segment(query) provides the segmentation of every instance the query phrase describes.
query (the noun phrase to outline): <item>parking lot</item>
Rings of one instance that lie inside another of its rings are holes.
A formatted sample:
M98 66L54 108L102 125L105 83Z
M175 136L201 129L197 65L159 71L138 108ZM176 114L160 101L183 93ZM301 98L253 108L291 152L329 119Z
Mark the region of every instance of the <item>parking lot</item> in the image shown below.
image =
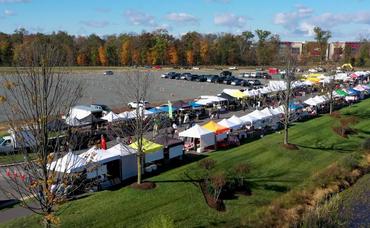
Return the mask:
M125 75L131 72L127 71L114 71L114 75L103 75L104 71L95 71L88 73L74 73L68 76L77 82L82 82L84 85L83 98L78 102L81 104L90 104L95 103L104 104L114 108L118 108L127 106L127 103L131 101L128 97L124 96L124 92L128 85L125 80ZM149 89L148 101L153 104L157 104L166 103L168 100L173 101L183 99L193 99L203 95L216 95L222 92L223 89L228 88L244 88L246 87L214 83L200 82L181 80L165 79L161 78L162 74L173 70L163 70L149 71L152 75L151 85ZM176 70L176 72L190 72L197 75L208 74L219 74L221 70ZM6 115L0 110L0 121L6 121ZM233 75L237 76L240 73L235 71ZM148 71L142 71L142 73L147 73ZM266 81L258 79L263 83Z

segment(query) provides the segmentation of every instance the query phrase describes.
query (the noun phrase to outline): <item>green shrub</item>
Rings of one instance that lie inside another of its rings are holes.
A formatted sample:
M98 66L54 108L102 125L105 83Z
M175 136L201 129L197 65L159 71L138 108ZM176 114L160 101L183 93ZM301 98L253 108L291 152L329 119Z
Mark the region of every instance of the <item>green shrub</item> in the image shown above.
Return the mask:
M363 142L362 147L362 149L367 152L370 152L370 138L368 138Z
M343 179L345 173L345 169L337 164L335 163L324 170L315 175L314 180L315 183L320 186L324 188L328 186L330 183Z
M174 228L175 226L173 219L166 215L162 215L162 214L157 217L153 218L150 223L145 227L148 228Z

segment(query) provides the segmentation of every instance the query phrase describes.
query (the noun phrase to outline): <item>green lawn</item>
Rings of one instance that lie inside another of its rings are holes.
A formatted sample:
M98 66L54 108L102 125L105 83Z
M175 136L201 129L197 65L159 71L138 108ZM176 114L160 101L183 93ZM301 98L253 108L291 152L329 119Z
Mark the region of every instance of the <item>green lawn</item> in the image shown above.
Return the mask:
M24 155L21 153L15 153L17 154L4 155L0 155L0 165L15 163L22 162L24 161ZM29 156L30 159L32 159L36 158L36 154L34 153L30 153Z
M237 163L248 162L253 167L248 179L252 184L252 196L240 196L236 199L226 200L226 212L217 212L206 205L200 190L191 183L183 181L187 179L185 173L198 169L197 163L193 163L168 171L149 180L157 182L157 188L150 191L139 191L127 187L113 191L104 191L83 199L67 204L61 217L62 227L139 227L143 226L161 214L166 215L174 220L176 227L215 226L230 227L239 225L241 220L253 222L266 205L289 190L298 188L304 185L310 184L312 175L334 162L342 160L358 149L364 138L370 136L370 99L346 109L342 112L359 116L362 120L355 126L359 133L346 139L338 136L330 129L335 122L331 117L326 116L297 124L291 128L290 133L291 142L297 144L301 150L285 150L280 145L283 135L278 133L268 135L261 139L233 149L211 153L209 156L217 161L217 169L229 169ZM27 217L5 224L9 227L36 226L37 217Z

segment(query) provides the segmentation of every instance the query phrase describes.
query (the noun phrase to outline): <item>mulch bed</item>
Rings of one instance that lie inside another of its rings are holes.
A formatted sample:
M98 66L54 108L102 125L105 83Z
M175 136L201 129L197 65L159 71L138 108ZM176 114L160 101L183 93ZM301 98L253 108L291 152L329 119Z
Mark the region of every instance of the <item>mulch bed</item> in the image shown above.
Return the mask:
M136 182L130 185L132 188L142 190L150 190L156 188L156 184L154 182L146 181L144 182L143 182L140 184L136 183Z
M295 144L291 144L290 143L286 144L282 144L283 147L289 150L299 150L299 149Z
M207 192L206 187L204 182L202 182L199 184L204 197L206 202L208 206L221 212L226 211L226 208L224 203L222 199L219 198L217 201Z

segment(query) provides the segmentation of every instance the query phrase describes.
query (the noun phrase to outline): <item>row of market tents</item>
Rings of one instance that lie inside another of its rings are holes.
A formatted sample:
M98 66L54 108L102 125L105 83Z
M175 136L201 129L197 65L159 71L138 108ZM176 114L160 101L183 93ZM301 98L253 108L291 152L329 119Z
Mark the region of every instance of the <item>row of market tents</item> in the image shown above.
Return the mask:
M183 156L184 150L184 142L188 138L195 139L193 148L198 152L202 152L207 148L217 145L217 142L227 139L230 132L237 133L239 137L244 137L246 133L246 129L252 126L257 129L262 129L269 126L273 130L277 128L284 114L284 106L268 107L261 110L256 110L248 114L239 117L234 115L232 117L223 119L218 122L210 121L202 126L197 124L186 130L179 133L180 140L163 134L151 141L144 139L143 141L144 163L145 171L149 171L155 162L165 159L170 159ZM77 155L72 152L67 153L66 155L50 164L49 168L58 172L62 172L73 173L86 171L91 164L96 165L97 163L100 167L92 172L87 172L87 178L96 178L102 175L113 173L120 178L121 181L137 175L137 143L126 145L120 143L106 150L93 147L81 154ZM329 102L328 96L322 95L318 95L308 99L301 103L294 103L290 104L289 108L293 113L308 106L319 106ZM359 85L353 88L357 95L370 92L370 85ZM352 89L335 90L337 95L342 97L351 96ZM212 96L201 98L202 99L214 99ZM111 114L104 116L109 120L108 116L115 117Z
M122 181L137 175L137 154L138 146L137 142L127 145L120 143L106 150L95 147L95 146L84 152L78 155L71 151L62 157L52 162L49 166L49 170L62 173L77 173L86 172L88 179L98 178L99 176L106 175L112 175L113 172ZM161 160L165 158L171 159L183 156L183 140L172 138L165 136L160 136L152 141L145 139L142 140L142 145L144 156L143 160L144 166L150 167L151 163Z
M249 97L255 97L263 95L275 94L286 89L286 81L274 81L272 80L265 86L261 88L242 91L238 89L225 89L217 96L201 96L193 101L187 102L183 101L173 102L175 103L168 102L168 104L146 110L147 109L141 109L138 114L136 110L123 112L118 114L110 112L101 118L101 120L111 122L126 120L131 119L135 119L137 115L141 115L148 116L160 113L167 113L187 109L196 109L200 107L209 106L213 104L226 103L231 100L238 100L245 99ZM352 88L342 89L337 89L334 93L334 97L346 97L346 100L353 100L355 95L360 97L369 92L370 84L366 85L358 85ZM68 118L66 120L67 124L73 126L77 126L86 120L92 120L91 112L81 109L75 109L70 111ZM291 87L294 88L312 86L314 83L307 78L305 81L293 81ZM311 78L320 79L320 74L311 74ZM329 78L330 76L323 76L325 79L334 80ZM356 73L360 76L364 74ZM313 103L310 100L309 103Z

